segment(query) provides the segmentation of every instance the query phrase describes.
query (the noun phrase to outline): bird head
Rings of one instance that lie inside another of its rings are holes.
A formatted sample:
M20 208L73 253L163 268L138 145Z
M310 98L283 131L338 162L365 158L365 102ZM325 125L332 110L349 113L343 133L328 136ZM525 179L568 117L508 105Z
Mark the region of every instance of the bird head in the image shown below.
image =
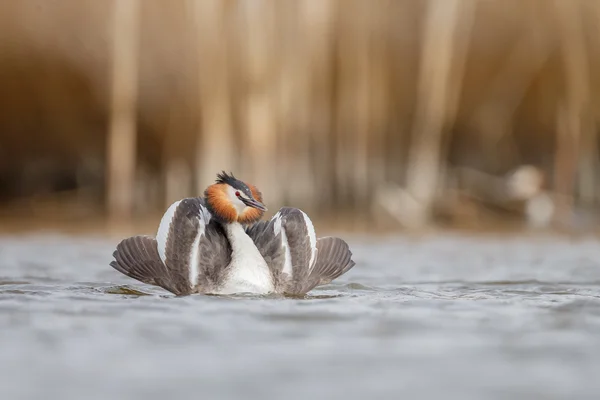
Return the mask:
M255 186L246 183L234 177L232 173L228 174L224 172L218 174L215 184L211 185L206 189L205 194L208 206L213 216L226 223L238 222L244 224L251 224L261 219L267 209L262 202L262 195Z

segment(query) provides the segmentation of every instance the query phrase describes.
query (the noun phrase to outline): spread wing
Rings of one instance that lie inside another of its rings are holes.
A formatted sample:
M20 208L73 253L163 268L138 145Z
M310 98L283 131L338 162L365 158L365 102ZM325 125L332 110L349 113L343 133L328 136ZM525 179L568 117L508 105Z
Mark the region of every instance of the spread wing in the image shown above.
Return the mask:
M352 254L344 241L338 238L323 238L317 240L312 222L306 214L300 210L295 208L283 207L269 222L259 222L247 229L247 234L251 237L269 266L276 282L280 284L281 291L293 295L303 295L318 285L325 284L340 276L351 268L355 264L351 259Z
M286 265L291 271L291 279L287 284L286 292L290 294L305 294L302 289L309 276L317 255L316 238L314 227L312 222L304 212L296 208L285 207L280 209L274 217L276 221L275 227L281 232L283 245L286 249Z
M305 293L317 286L328 284L354 267L355 263L352 259L352 254L347 243L342 239L335 237L324 237L317 240L317 247L318 253L316 261L307 280L304 281L299 291Z
M190 290L186 277L178 276L175 271L171 271L164 265L159 256L157 248L157 242L155 238L148 236L134 236L125 239L118 244L116 249L113 254L114 260L109 264L116 270L132 278L144 283L161 287L175 294L180 295L189 294Z
M206 207L202 198L187 198L174 203L167 209L160 223L156 238L135 236L124 240L117 246L111 266L126 275L145 283L156 285L178 295L185 295L197 292L208 293L216 290L226 276L231 260L231 247L220 225L211 220L211 216ZM138 243L144 243L143 249Z

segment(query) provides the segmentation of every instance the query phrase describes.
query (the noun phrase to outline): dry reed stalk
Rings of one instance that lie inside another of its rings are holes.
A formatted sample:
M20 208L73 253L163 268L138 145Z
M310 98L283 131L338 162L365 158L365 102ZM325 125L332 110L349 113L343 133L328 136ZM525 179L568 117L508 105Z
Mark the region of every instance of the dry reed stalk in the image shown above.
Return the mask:
M279 8L277 18L281 53L277 86L275 96L278 120L278 149L284 161L279 169L285 199L301 207L315 209L325 197L329 201L333 192L330 177L330 129L330 61L327 56L331 46L331 33L334 2L330 1L301 0Z
M306 135L310 137L310 147L308 151L306 164L311 168L311 178L312 183L310 204L316 211L324 208L329 209L333 206L334 182L334 173L331 161L333 148L331 134L333 128L331 78L332 80L332 65L331 54L333 50L336 22L335 18L337 2L333 0L302 0L299 5L300 25L296 30L295 36L301 51L296 61L304 60L301 64L306 70L307 85L306 110L302 128L306 130Z
M380 6L373 9L370 18L371 31L370 36L369 51L366 55L370 61L369 72L369 89L370 93L368 106L369 124L367 128L369 152L369 192L370 196L367 201L372 202L375 189L386 182L386 173L385 156L387 152L387 136L391 134L400 135L399 131L391 131L389 128L392 111L399 112L390 108L389 105L393 103L393 82L391 65L392 61L391 53L397 49L391 40L394 35L394 23L397 19L397 15L393 12L394 0L380 1Z
M162 0L144 0L141 29L140 74L140 142L140 155L146 149L153 152L151 157L146 156L139 163L149 165L160 184L160 188L153 202L158 205L158 211L164 211L173 201L197 194L192 167L195 160L195 146L198 134L197 124L199 120L198 99L197 30L194 23L195 16L186 1L171 2L167 8ZM160 24L160 29L155 29Z
M300 39L302 34L302 26L306 21L302 14L302 2L278 3L276 25L278 42L277 47L280 59L273 77L277 81L273 100L277 121L276 158L281 161L277 171L278 182L280 182L281 198L285 203L292 202L306 207L306 190L310 190L307 185L311 178L306 161L308 154L308 135L304 135L302 131L306 127L309 104L308 91L310 72L305 52L304 41Z
M392 36L385 22L393 17L389 15L391 2L378 0L374 8L372 3L358 1L343 4L349 7L341 14L344 19L341 35L340 56L344 60L339 66L341 75L339 83L337 126L339 143L339 153L343 153L339 167L345 169L346 184L342 200L344 205L350 205L354 207L352 215L356 217L352 222L358 224L365 222L364 217L369 204L373 201L375 189L385 182L385 173L383 160L386 138L386 126L390 121L389 108L391 80L388 67L390 60L387 53L389 40Z
M421 58L416 114L413 129L407 176L407 190L420 205L420 211L415 210L419 215L412 215L416 224L423 225L429 222L434 201L439 184L440 169L444 157L441 153L443 132L453 121L459 94L459 86L463 81L462 71L466 54L468 37L465 33L470 28L475 5L473 1L451 0L428 0L425 19Z
M347 77L348 73L345 62L345 55L351 53L354 44L350 34L352 33L352 26L348 27L348 21L352 16L351 12L348 7L344 7L341 0L337 2L335 10L338 23L335 39L334 56L335 63L334 80L334 96L335 100L334 109L334 130L331 132L334 137L334 155L333 159L335 175L334 178L336 199L339 204L343 204L349 201L352 192L351 185L352 161L350 154L352 150L350 141L347 137L345 130L347 127L345 123L345 118L348 114L348 99L352 94L348 92L352 87L351 83L351 78Z
M201 116L200 133L199 131L195 159L196 193L201 194L207 186L213 183L216 171L227 170L235 171L238 167L236 144L233 137L232 112L232 101L230 95L230 63L228 26L229 18L228 9L230 5L228 1L212 0L187 0L192 14L197 34L198 73L199 77L199 105Z
M599 44L600 30L600 4L597 2L586 2L582 4L582 12L589 17L595 29L592 32L588 49L588 53L590 64L590 79L597 82L597 76L592 72L596 69ZM583 146L596 148L598 142L599 112L600 108L599 97L596 92L597 87L597 83L590 88L590 102L591 114L589 122L591 126L589 129L590 135L585 138ZM594 204L600 204L600 182L598 171L600 171L600 155L598 151L590 151L589 155L591 159L585 162L581 165L582 172L591 178L593 175L594 199ZM591 182L581 182L580 185L591 185Z
M245 178L259 187L268 197L270 204L279 204L282 198L281 183L278 179L277 168L278 158L277 149L277 122L275 112L275 105L279 66L279 55L277 49L276 11L278 6L273 0L263 0L239 3L241 23L237 39L240 43L241 61L244 66L242 73L245 79L241 104L244 137L241 141L240 157L242 161L242 170Z
M367 140L368 136L369 73L369 63L368 54L370 33L368 15L370 11L369 5L364 2L350 0L350 2L341 1L337 2L337 15L339 19L336 35L336 42L335 99L335 177L337 189L337 198L340 205L356 207L365 203L364 199L368 193L368 153Z
M346 166L351 177L350 182L351 192L350 203L359 208L365 207L371 190L369 179L369 141L371 116L370 109L371 100L375 95L372 90L372 74L374 61L370 56L372 45L371 39L373 26L371 3L355 0L349 9L353 11L350 15L351 29L347 33L351 47L346 49L344 68L347 68L344 85L347 85L346 91L344 119L342 126L345 141L349 144L347 150L351 156L345 159L351 162Z
M516 145L512 139L511 132L518 107L522 104L533 80L538 76L555 49L555 42L549 32L548 23L539 10L532 7L533 3L526 3L524 11L534 16L524 32L525 37L521 37L513 46L497 73L492 77L479 104L468 118L471 125L480 132L485 134L483 151L490 156L494 169L500 167L500 162L508 162L513 166L519 163ZM504 146L497 146L503 140L508 143Z
M364 2L350 0L350 2L339 1L337 5L337 13L339 20L336 38L337 42L337 48L336 83L335 136L336 140L335 165L337 192L339 202L348 206L358 207L366 193L368 185L367 161L368 157L368 150L365 144L368 113L368 75L369 61L367 57L369 28L364 12L360 10L364 7L368 10L368 6Z
M582 148L583 142L589 145L593 135L589 130L590 126L587 120L590 114L589 106L590 102L590 81L585 44L585 36L582 28L581 7L574 7L571 3L555 0L555 9L561 46L562 58L566 84L564 105L559 114L562 120L557 130L557 143L555 181L555 191L562 195L558 197L557 218L563 220L570 215L577 176L577 168L580 155L587 163L592 159L590 153L598 151L592 147ZM584 184L593 186L589 188L582 187L582 192L588 201L594 197L594 175L584 178Z
M164 206L168 208L174 201L194 195L191 191L193 184L193 178L191 169L186 156L188 152L181 146L181 142L186 143L187 141L180 136L185 129L186 115L185 111L180 109L180 104L171 106L166 129L167 134L163 146L164 193Z
M110 125L108 137L107 152L108 181L107 186L107 201L110 215L114 218L130 218L133 210L135 190L136 148L136 115L138 72L138 35L140 8L141 4L139 0L114 0L113 5L112 34L112 82Z
M555 222L560 224L566 222L570 216L573 204L573 199L570 195L574 187L575 170L573 156L575 152L574 147L573 129L577 129L576 122L571 118L572 114L563 102L557 107L556 124L556 152L554 162L554 187L556 207Z

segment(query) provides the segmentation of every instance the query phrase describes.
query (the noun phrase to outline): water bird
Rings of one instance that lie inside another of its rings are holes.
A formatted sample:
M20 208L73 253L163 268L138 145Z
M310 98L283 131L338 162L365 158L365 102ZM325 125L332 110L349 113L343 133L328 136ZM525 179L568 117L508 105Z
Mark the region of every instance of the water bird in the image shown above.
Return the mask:
M266 210L261 193L254 185L248 184L234 177L232 173L218 173L215 183L207 187L202 197L185 198L170 205L162 217L155 237L143 235L129 237L120 242L113 254L114 260L110 264L114 269L140 282L161 287L174 294L182 296L198 293L209 294L237 294L241 293L262 294L275 293L296 296L302 296L317 286L329 283L355 266L348 244L342 239L335 237L316 237L314 226L307 214L297 208L283 207L268 221L261 220Z

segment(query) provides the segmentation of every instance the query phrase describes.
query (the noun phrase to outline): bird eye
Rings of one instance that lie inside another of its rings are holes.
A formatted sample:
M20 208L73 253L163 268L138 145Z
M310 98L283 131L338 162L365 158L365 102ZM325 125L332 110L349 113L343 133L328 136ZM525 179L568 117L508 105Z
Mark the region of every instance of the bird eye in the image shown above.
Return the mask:
M240 197L240 192L238 191L236 191L235 194L237 197Z

